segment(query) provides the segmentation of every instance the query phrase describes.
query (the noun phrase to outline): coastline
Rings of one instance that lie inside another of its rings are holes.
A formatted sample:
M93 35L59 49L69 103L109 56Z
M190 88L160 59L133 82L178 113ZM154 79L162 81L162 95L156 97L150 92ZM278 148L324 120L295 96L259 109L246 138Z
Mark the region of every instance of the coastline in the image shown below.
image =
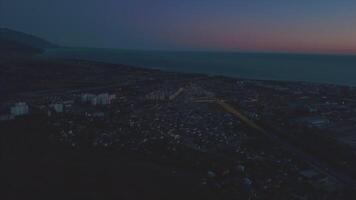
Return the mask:
M352 67L354 62L356 63L356 56L332 55L338 60L332 60L332 64L325 63L326 66L317 66L316 69L312 69L308 66L313 64L313 62L319 63L318 58L320 55L293 55L289 59L290 54L284 55L280 54L240 53L229 53L224 55L223 51L217 55L213 53L197 52L192 55L188 52L182 52L177 55L173 52L162 52L162 55L154 51L115 50L107 49L93 49L87 48L83 49L71 48L58 49L48 50L39 56L45 58L85 60L97 62L128 65L148 69L162 70L169 72L203 74L210 76L224 76L232 78L267 81L276 81L291 82L309 84L319 84L356 87L356 82L352 76L356 70ZM339 60L346 59L345 64L340 63L340 67L334 63ZM338 67L342 71L340 75L332 71L338 70ZM264 67L263 60L266 60L266 67ZM242 61L241 65L235 62L238 61ZM207 58L211 54L214 58ZM276 62L276 66L272 66L273 62ZM278 56L282 56L280 62ZM300 67L295 64L301 63ZM330 55L323 55L325 58ZM224 62L223 58L228 60ZM235 58L237 56L242 58Z

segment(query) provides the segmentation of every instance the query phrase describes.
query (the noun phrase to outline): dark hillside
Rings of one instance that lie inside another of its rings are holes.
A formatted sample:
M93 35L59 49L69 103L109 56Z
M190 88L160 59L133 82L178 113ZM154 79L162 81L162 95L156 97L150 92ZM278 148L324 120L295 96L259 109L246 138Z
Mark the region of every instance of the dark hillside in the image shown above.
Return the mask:
M5 28L0 28L0 40L12 41L17 43L30 46L34 48L42 49L53 48L57 47L57 45L55 45L39 37L13 30Z
M26 44L19 43L15 41L0 39L0 55L10 57L28 55L32 55L37 54L42 52L42 49L36 48Z

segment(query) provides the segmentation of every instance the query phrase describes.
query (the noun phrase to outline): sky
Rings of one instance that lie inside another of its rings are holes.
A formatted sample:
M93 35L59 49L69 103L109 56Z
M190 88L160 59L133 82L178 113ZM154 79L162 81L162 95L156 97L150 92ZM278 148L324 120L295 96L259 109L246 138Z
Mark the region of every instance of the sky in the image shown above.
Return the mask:
M107 48L148 49L175 50L202 50L235 51L280 52L327 53L356 54L356 0L0 0L0 26L22 31L40 36L60 45Z

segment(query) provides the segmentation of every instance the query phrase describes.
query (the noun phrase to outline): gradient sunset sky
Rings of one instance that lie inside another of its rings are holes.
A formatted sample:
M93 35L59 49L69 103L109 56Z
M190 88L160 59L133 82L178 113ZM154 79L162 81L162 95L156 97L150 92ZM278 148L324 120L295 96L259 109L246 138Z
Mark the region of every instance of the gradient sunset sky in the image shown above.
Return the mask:
M236 51L323 53L335 53L356 54L356 0L26 0L0 0L0 26L35 34L62 45L113 48L185 50L213 50Z

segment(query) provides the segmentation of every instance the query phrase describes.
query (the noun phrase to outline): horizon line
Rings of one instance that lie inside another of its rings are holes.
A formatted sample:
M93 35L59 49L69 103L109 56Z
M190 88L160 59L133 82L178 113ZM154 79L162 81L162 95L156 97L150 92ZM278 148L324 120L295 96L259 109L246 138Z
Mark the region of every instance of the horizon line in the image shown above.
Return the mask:
M136 51L148 51L155 52L153 51L160 52L188 52L197 53L201 52L210 53L237 53L258 54L279 54L300 55L318 55L323 56L321 55L328 56L356 56L356 52L354 53L347 53L325 52L313 52L291 51L269 51L247 50L243 50L215 49L197 49L191 48L183 49L185 48L180 49L158 48L135 48L113 47L106 47L84 46L61 46L60 44L59 48L71 48L73 49L78 48L87 49L94 49L115 50Z

